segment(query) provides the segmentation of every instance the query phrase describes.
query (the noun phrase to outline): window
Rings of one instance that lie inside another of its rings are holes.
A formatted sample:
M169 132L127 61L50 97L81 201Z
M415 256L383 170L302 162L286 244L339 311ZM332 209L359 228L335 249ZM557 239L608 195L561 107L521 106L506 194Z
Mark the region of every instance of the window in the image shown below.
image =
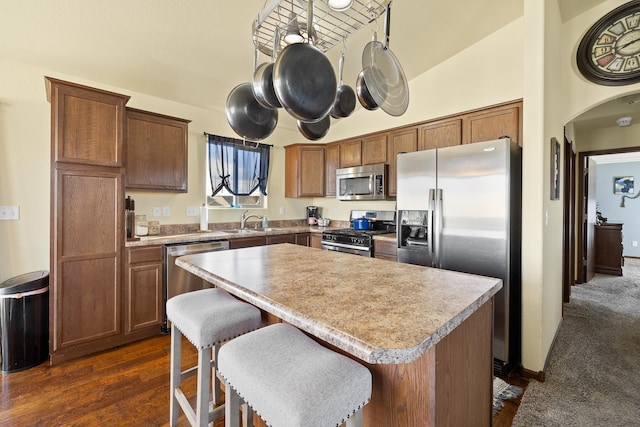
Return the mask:
M259 208L266 207L267 186L270 152L270 145L250 142L207 134L207 206L217 208Z

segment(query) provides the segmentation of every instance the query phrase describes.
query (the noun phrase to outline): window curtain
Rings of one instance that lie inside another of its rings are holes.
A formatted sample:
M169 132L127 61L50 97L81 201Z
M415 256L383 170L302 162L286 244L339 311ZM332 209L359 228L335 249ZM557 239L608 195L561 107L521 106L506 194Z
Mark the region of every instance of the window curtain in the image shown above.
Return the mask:
M247 143L241 140L209 134L205 134L207 138L209 157L209 173L212 186L211 190L213 197L225 187L232 194L238 196L248 196L258 188L263 195L267 196L267 185L271 145L251 142Z

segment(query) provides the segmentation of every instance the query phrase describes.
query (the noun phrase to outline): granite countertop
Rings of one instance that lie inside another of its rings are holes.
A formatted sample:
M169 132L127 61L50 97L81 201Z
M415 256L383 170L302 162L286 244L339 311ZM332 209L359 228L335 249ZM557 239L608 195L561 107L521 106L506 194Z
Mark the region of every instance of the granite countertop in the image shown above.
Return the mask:
M280 244L183 256L177 259L176 264L250 303L368 363L383 364L409 363L421 356L495 295L502 286L502 280L364 257L357 257L331 251L289 244Z
M326 229L341 228L339 227L322 227L305 225L301 226L277 227L269 228L265 231L260 229L249 228L247 233L231 233L220 230L196 231L167 235L145 236L140 237L139 240L127 240L124 247L132 247L158 245L219 240L228 240L242 238L284 234L313 232L314 233L321 233Z

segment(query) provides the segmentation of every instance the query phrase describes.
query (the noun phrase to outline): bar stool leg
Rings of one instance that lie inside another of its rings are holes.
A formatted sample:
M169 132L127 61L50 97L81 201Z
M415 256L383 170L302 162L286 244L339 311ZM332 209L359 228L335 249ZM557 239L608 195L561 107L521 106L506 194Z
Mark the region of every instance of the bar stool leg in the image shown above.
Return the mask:
M212 389L213 405L216 406L220 405L221 401L221 382L218 376L216 367L217 365L218 353L220 348L220 344L215 344L211 349L211 353L212 361L211 365L212 377Z
M172 324L171 338L170 385L170 397L171 401L170 406L170 427L177 427L179 410L178 401L175 395L175 391L181 382L181 345L182 333Z
M239 427L240 418L239 415L240 404L241 400L238 394L227 384L225 392L225 427ZM249 426L253 424L243 424L246 426ZM249 411L245 411L245 415L246 413Z
M211 376L210 372L211 360L211 351L207 348L198 351L198 362L197 385L197 395L196 418L197 422L200 427L207 427L208 425L209 412L210 380Z

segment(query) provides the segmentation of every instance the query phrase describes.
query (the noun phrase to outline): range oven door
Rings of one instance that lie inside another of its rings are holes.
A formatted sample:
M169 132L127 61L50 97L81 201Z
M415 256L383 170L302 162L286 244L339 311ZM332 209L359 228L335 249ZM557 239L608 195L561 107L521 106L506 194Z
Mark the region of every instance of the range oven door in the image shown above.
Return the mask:
M353 254L361 256L371 257L372 253L371 249L367 247L352 245L342 243L322 241L322 249Z

